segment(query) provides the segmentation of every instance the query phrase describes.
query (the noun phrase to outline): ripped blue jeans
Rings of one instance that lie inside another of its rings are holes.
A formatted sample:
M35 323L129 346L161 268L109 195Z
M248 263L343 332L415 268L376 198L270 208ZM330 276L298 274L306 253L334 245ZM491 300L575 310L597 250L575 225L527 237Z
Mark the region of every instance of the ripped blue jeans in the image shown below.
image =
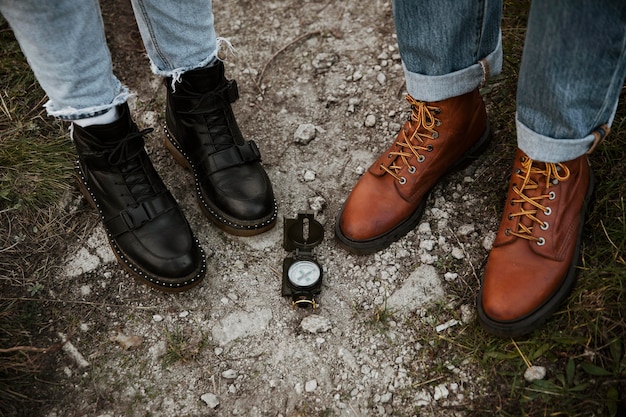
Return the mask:
M107 46L100 6L98 0L58 0L53 2L48 0L0 0L0 12L9 23L38 81L49 98L46 107L49 115L66 120L75 120L98 115L127 100L129 92L113 73L110 51ZM211 0L187 0L182 2L161 0L131 0L137 23L154 73L177 78L186 71L206 66L216 59L219 43L215 33Z
M577 158L589 149L595 138L593 132L601 125L612 123L621 89L626 75L626 2L622 0L532 0L522 60L519 72L516 105L517 145L533 159L546 162L562 162ZM500 32L502 0L459 0L451 1L429 0L394 0L393 4L398 44L404 67L408 93L418 100L437 101L460 95L478 88L488 76L500 73L502 68L502 48Z

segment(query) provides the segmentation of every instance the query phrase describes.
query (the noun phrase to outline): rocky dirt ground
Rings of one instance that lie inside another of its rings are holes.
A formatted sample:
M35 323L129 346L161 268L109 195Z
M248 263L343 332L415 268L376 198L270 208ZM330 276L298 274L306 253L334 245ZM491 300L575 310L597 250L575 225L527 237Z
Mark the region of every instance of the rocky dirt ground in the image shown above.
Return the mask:
M62 208L82 219L53 287L46 287L48 297L65 301L50 306L61 319L50 327L68 342L56 375L65 397L44 413L46 417L87 416L387 416L470 416L481 407L487 384L477 359L461 355L446 342L475 324L474 302L482 269L496 230L509 164L501 158L502 148L513 147L512 140L497 133L488 151L478 162L446 179L431 196L420 227L384 251L370 256L354 256L341 249L333 239L334 219L351 188L377 155L388 146L409 113L389 1L256 1L240 0L214 3L218 34L229 39L237 51L226 59L228 77L238 80L241 97L234 108L245 136L258 142L280 206L278 226L263 235L247 238L225 235L204 218L195 200L191 176L171 158L163 146L164 90L159 79L151 74L129 5L120 1L102 1L117 73L136 95L130 104L140 127L156 127L147 146L157 168L181 204L208 255L209 272L202 285L179 295L164 294L135 283L116 263L97 217L77 191L69 193ZM325 274L319 309L293 309L280 292L282 261L288 254L282 247L284 217L293 217L302 210L314 210L326 233L317 253Z

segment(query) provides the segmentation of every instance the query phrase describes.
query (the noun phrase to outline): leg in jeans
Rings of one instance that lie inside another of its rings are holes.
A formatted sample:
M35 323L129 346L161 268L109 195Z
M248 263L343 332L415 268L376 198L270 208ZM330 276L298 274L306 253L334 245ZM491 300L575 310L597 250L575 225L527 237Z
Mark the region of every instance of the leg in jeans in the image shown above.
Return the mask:
M223 63L216 57L222 39L217 38L214 30L211 0L197 0L181 2L154 0L133 0L132 4L145 45L152 63L152 71L167 78L166 145L178 162L193 172L198 200L208 218L228 233L239 235L254 235L268 230L274 226L277 218L277 207L270 180L261 163L261 156L257 145L252 141L245 141L239 129L230 104L238 98L236 82L225 79Z
M79 184L88 201L98 210L113 250L121 265L141 282L166 291L182 291L199 283L206 272L205 256L175 200L166 188L149 159L144 147L144 137L150 130L140 131L132 120L126 101L128 92L113 75L110 54L107 48L99 6L96 0L80 1L58 1L53 5L38 1L21 1L0 0L1 11L10 23L37 78L50 99L47 108L51 115L72 121L72 137L78 152L77 170L80 180ZM111 115L113 120L99 123L105 115Z
M595 141L602 139L608 132L616 107L619 93L624 82L626 59L626 3L616 0L589 2L582 0L536 0L532 3L518 86L517 119L518 146L501 223L486 268L478 304L479 320L486 329L498 335L515 336L530 332L542 324L566 297L574 284L585 212L593 187L593 179L586 153Z
M399 46L404 66L408 93L407 99L413 112L393 143L374 163L359 181L347 199L336 223L335 234L340 244L351 252L363 254L383 249L413 229L420 221L429 193L444 175L469 160L476 158L486 144L490 136L485 106L478 91L479 85L485 81L489 73L499 73L501 66L501 53L500 31L501 1L465 1L444 3L435 1L417 2L396 0L393 5Z
M68 120L74 120L101 114L126 101L128 93L113 74L110 54L107 48L98 0L72 1L58 1L52 6L40 1L18 0L0 0L0 11L10 24L19 43L37 79L50 99L46 106L50 115Z

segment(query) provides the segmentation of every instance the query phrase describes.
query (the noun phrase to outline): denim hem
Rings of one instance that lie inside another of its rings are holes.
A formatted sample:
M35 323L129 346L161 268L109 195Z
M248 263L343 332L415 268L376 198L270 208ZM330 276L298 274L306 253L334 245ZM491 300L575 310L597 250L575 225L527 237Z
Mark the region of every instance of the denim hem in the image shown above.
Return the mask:
M405 75L407 92L416 100L432 102L433 101L438 101L461 95L472 91L481 85L484 81L485 76L483 66L478 62L468 67L463 69L449 74L434 76L420 74L408 71L403 62L403 67ZM489 76L498 75L502 69L502 38L500 33L496 49L485 58L489 66Z
M118 93L110 103L108 104L92 106L77 109L69 106L58 108L52 101L48 101L44 106L46 109L49 116L62 120L69 121L83 119L101 115L113 108L126 102L131 95L127 87L119 83L118 88Z
M197 69L211 66L218 60L223 60L223 56L227 55L227 53L222 54L222 45L225 45L226 51L234 54L235 50L229 40L225 38L217 37L217 47L208 57L196 64L176 68L169 70L160 69L151 59L151 70L156 75L172 79L172 89L175 90L175 83L180 82L182 75L186 72Z
M518 147L528 155L531 159L543 162L552 163L556 163L568 161L575 159L588 152L597 137L592 133L582 138L574 139L557 139L544 136L535 132L520 122L516 115L517 141Z

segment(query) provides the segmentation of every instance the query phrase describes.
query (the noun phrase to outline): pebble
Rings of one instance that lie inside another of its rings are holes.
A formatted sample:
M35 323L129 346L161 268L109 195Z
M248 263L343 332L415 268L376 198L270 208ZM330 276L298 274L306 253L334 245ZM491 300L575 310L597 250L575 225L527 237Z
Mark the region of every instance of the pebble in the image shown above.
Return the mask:
M207 404L210 408L215 409L219 406L220 402L219 403L219 399L215 394L211 393L206 393L201 396L201 400Z
M332 329L331 321L327 318L319 315L311 315L304 318L301 322L300 327L305 331L314 334L326 332Z
M536 380L542 380L546 375L546 368L542 366L529 366L524 373L524 377L528 382L532 382Z
M310 393L315 391L317 388L318 384L316 380L314 379L310 380L305 383L305 391Z
M294 134L294 142L298 144L305 145L309 144L316 136L317 132L316 127L312 124L300 124L296 130Z
M371 114L368 114L366 118L364 124L367 127L374 127L376 124L376 116Z
M303 178L305 182L311 182L315 180L316 178L316 174L314 171L310 170L306 170L304 173Z
M221 374L223 378L228 379L233 379L237 378L238 374L236 370L232 369L228 369Z

